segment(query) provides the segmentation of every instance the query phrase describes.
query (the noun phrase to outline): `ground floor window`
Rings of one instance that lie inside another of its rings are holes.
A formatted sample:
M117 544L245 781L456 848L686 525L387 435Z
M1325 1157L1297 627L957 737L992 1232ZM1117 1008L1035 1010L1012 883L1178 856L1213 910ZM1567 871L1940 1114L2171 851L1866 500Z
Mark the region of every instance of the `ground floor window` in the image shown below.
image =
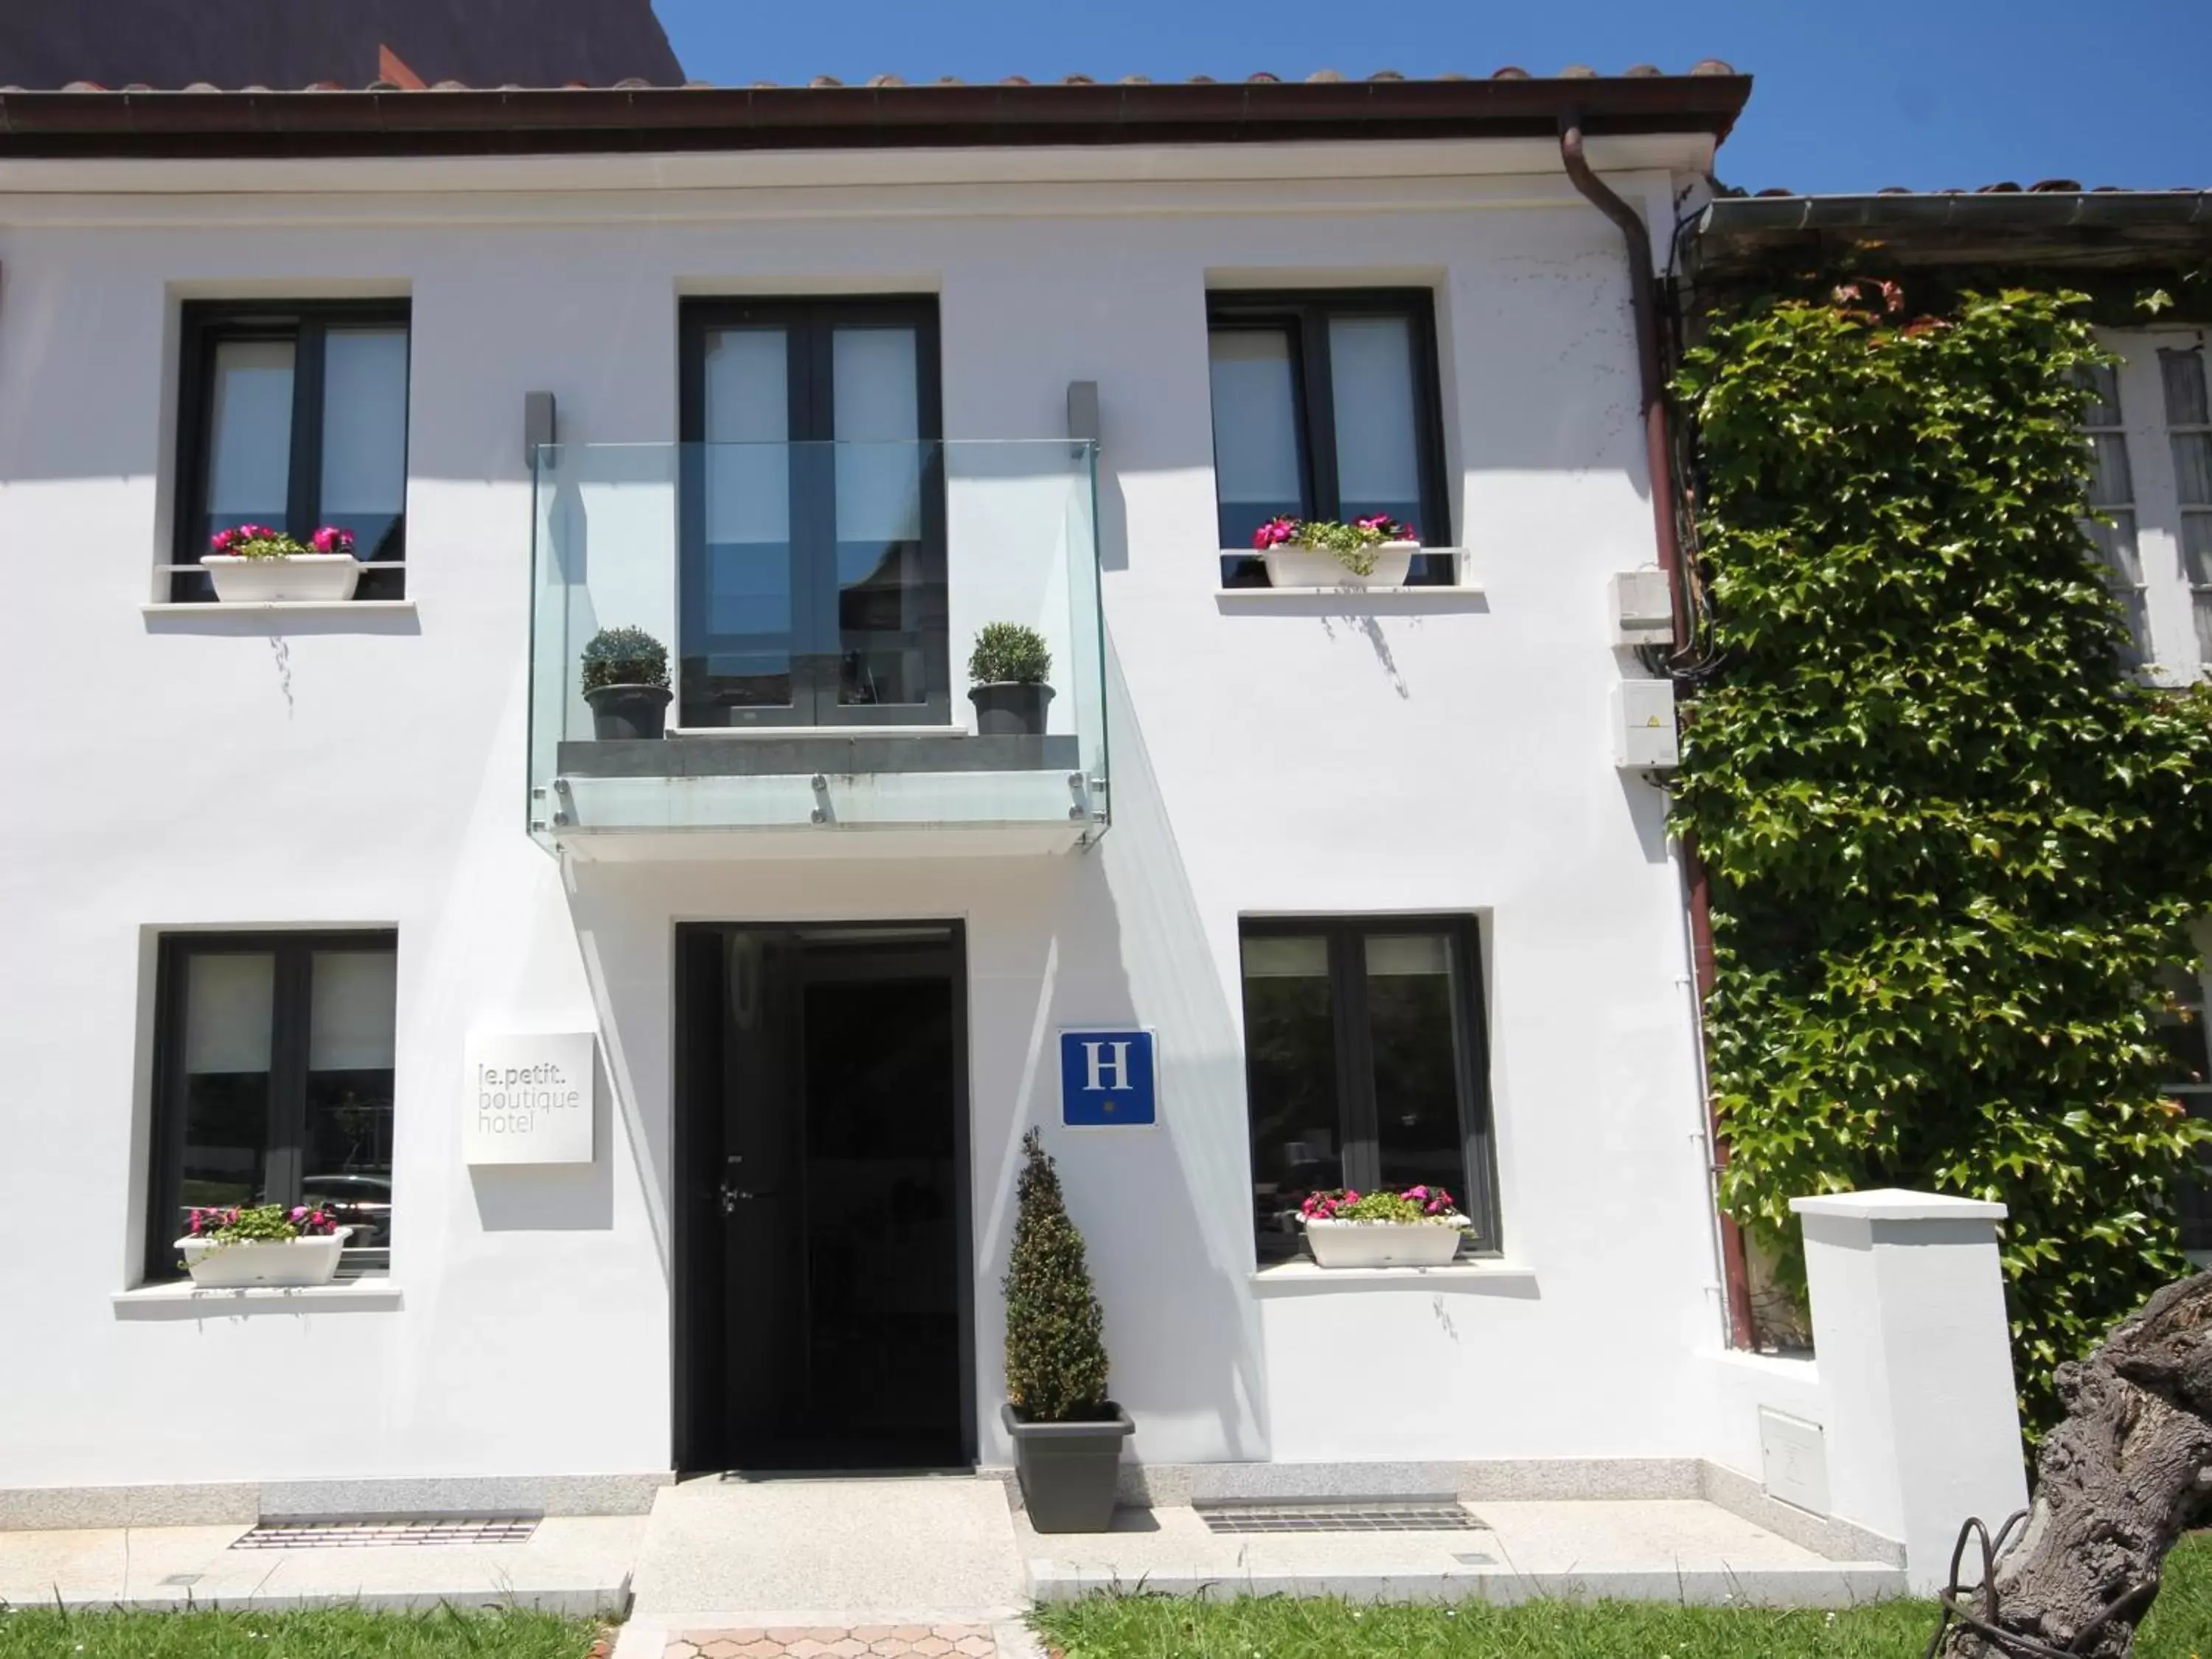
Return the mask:
M149 1282L180 1277L174 1241L186 1232L191 1209L270 1203L325 1206L351 1229L341 1273L381 1272L388 1267L392 1224L396 936L388 931L339 933L171 934L161 939L158 960L155 1129L146 1272Z
M1498 1249L1478 934L1471 919L1392 918L1246 921L1242 928L1243 979L1255 1221L1261 1261L1284 1260L1299 1252L1298 1206L1315 1189L1444 1186L1474 1224L1472 1249Z
M2212 1117L2212 1063L2208 1063L2205 990L2202 973L2193 965L2173 968L2165 976L2166 1007L2157 1020L2157 1035L2167 1057L2166 1092L2195 1118ZM2185 1183L2175 1195L2184 1249L2200 1258L2212 1259L2212 1147L2200 1148L2198 1178Z

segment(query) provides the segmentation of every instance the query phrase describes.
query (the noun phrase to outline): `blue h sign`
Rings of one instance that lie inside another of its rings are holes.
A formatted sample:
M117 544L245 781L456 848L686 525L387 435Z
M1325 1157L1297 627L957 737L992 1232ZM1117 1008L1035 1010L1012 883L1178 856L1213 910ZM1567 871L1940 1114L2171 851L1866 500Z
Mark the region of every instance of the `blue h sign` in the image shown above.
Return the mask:
M1063 1124L1069 1127L1104 1127L1150 1126L1156 1122L1156 1083L1152 1033L1145 1030L1086 1031L1060 1032Z

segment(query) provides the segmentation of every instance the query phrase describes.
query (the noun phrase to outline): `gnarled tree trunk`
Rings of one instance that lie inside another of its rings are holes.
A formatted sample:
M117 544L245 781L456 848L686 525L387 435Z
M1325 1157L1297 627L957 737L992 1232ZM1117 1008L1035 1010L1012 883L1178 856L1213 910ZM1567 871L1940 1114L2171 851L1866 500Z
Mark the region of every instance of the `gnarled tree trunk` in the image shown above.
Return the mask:
M1996 1564L1996 1626L2062 1652L2102 1659L2130 1659L2136 1626L2156 1595L2162 1561L2179 1536L2212 1513L2212 1272L2160 1289L2086 1360L2061 1365L2054 1380L2067 1416L2045 1440L2038 1461L2037 1495L2023 1534ZM2039 1649L1987 1637L1966 1625L1953 1623L1940 1650L1947 1659L2017 1659ZM1982 1593L1973 1589L1958 1598L1961 1606L1980 1613ZM1962 1562L1961 1576L1974 1577L1974 1565Z

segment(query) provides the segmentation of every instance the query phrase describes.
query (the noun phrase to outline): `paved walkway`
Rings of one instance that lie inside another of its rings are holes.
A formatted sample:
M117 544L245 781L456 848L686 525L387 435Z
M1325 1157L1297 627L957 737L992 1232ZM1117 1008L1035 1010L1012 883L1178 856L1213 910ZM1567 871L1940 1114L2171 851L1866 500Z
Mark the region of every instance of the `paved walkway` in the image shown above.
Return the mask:
M346 1602L389 1608L520 1604L580 1615L620 1607L647 1523L645 1516L545 1518L523 1543L416 1545L360 1548L232 1549L247 1528L241 1524L162 1528L0 1531L0 1603L167 1608L192 1605L298 1607Z
M1012 1659L1039 1651L1019 1619L1030 1598L1005 1487L995 1480L948 1476L856 1480L696 1478L663 1490L657 1498L633 1577L635 1606L617 1650L619 1659L860 1659L860 1656L921 1656L922 1659Z
M0 1533L0 1601L84 1606L298 1606L349 1601L385 1607L526 1604L583 1614L630 1607L616 1659L1032 1659L1041 1650L1021 1618L1029 1603L1118 1587L1177 1593L1322 1595L1402 1601L1574 1595L1828 1607L1902 1593L1904 1574L1893 1564L1830 1561L1715 1504L1693 1501L1471 1502L1475 1526L1431 1532L1215 1533L1189 1508L1123 1511L1105 1534L1040 1536L1012 1511L998 1480L952 1477L834 1480L698 1478L659 1490L650 1516L547 1517L526 1542L236 1550L243 1526Z
M687 1632L667 1641L664 1659L995 1659L1001 1652L989 1627L946 1623L937 1626L744 1628L714 1632Z
M1353 1600L1518 1601L1544 1595L1820 1607L1844 1606L1904 1593L1902 1570L1883 1563L1831 1561L1711 1503L1690 1500L1468 1501L1479 1526L1468 1530L1216 1534L1188 1507L1119 1512L1113 1532L1069 1536L1040 1536L1018 1517L1027 1588L1037 1600L1067 1600L1095 1591L1137 1586L1164 1594L1340 1595Z

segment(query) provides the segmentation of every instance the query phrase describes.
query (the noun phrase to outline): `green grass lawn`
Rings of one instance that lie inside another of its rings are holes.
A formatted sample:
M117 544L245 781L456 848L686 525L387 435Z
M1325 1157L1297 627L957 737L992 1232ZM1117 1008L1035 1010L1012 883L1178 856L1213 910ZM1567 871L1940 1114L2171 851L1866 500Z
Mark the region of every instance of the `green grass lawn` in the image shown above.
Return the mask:
M1208 1602L1127 1595L1041 1609L1035 1622L1048 1644L1073 1659L1918 1659L1935 1626L1933 1604L1900 1601L1836 1612L1776 1612L1751 1608L1689 1608L1651 1603L1534 1603L1510 1608L1467 1604L1455 1608L1362 1606L1340 1601L1267 1598ZM2170 1556L2161 1595L2136 1645L2136 1659L2212 1659L2212 1538L2188 1541Z
M418 1613L375 1613L346 1607L293 1612L63 1612L52 1607L24 1607L0 1613L0 1659L585 1659L600 1628L599 1622L530 1612L466 1613L451 1609Z
M1270 1599L1205 1602L1129 1595L1045 1608L1036 1621L1048 1643L1073 1659L1918 1659L1932 1626L1933 1608L1921 1602L1893 1602L1830 1613L1682 1607L1649 1603L1536 1603L1516 1607L1361 1607L1338 1601ZM599 1624L526 1612L379 1613L349 1608L287 1613L70 1613L34 1606L0 1612L0 1659L586 1659ZM2136 1659L2212 1659L2212 1539L2197 1538L2173 1553L2159 1601L2136 1644Z

